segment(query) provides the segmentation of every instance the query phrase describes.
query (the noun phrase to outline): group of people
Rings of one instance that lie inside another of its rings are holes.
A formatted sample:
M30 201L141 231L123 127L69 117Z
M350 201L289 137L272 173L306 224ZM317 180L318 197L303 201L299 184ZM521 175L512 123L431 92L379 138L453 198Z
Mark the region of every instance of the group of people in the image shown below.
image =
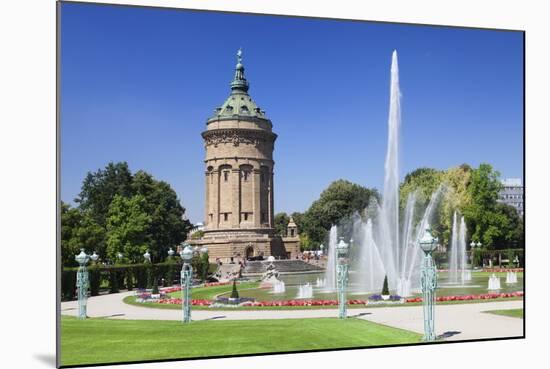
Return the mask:
M296 260L301 260L307 262L317 261L322 260L323 256L323 252L319 250L314 250L308 251L306 250L296 255Z

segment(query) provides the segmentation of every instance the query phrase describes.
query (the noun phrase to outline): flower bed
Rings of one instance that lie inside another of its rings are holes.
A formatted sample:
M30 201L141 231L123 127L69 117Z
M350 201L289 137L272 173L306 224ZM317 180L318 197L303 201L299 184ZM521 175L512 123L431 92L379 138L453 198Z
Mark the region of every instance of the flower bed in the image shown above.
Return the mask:
M181 287L179 286L172 286L174 287L170 287L162 288L161 291L162 293L166 293L167 294L179 291L181 291Z
M156 303L163 304L172 304L181 305L182 303L182 299L180 298L167 298L165 299L159 299ZM212 304L212 300L191 299L191 304L195 306L208 306Z
M294 300L258 301L248 301L240 303L235 306L258 307L276 307L309 306L337 306L339 301L335 300L294 299L292 299ZM483 300L505 298L524 297L524 292L522 291L507 293L492 293L473 295L440 296L435 298L437 302L456 301ZM392 295L388 301L383 301L381 295L372 295L366 300L351 299L346 302L350 305L369 305L388 304L417 303L422 302L422 297L402 298L396 295ZM181 290L180 286L161 289L161 298L153 298L144 296L151 293L141 290L136 293L136 297L142 300L138 302L153 302L161 304L173 304L182 305L182 298L169 298L168 293ZM217 302L212 300L196 299L191 299L191 305L198 306L223 307L215 305L220 302Z
M442 296L436 297L436 301L442 302L447 301L455 301L478 300L482 300L502 298L523 297L525 293L522 291L516 291L518 292L504 293L493 293L474 295L469 295L447 296ZM409 298L405 300L408 303L422 302L422 297L416 297L414 298Z
M525 270L522 268L485 268L481 270L484 272L491 272L495 273L500 272L522 272Z

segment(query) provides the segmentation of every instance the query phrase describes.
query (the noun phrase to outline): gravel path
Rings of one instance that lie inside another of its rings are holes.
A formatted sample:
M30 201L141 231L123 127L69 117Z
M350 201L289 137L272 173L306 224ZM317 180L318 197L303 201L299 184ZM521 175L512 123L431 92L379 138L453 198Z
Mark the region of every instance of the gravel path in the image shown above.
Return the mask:
M447 340L455 340L523 336L523 319L484 313L489 310L510 309L523 308L523 301L507 301L445 305L436 305L435 318L436 333L443 336ZM134 292L124 292L120 293L89 297L87 310L88 316L118 319L145 320L180 320L182 316L181 310L147 308L126 304L121 300ZM280 319L295 319L329 317L337 317L337 309L310 309L306 310L280 310L226 311L192 310L192 320L219 320ZM366 320L412 331L423 333L423 323L422 306L408 306L410 307L364 308L348 309L348 314ZM61 303L61 314L75 316L77 312L77 301L70 301Z

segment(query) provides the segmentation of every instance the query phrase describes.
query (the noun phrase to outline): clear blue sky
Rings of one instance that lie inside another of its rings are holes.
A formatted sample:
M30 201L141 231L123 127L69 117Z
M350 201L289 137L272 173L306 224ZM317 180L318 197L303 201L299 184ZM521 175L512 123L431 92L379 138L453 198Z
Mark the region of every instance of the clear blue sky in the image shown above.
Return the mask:
M70 203L77 195L86 172L102 168L110 161L127 161L132 171L142 169L171 184L180 198L192 222L203 220L204 150L201 136L206 120L228 95L235 64L235 52L241 46L244 51L244 62L251 95L272 121L278 137L275 147L275 212L304 211L334 179L344 178L362 185L381 189L386 145L391 52L398 49L402 95L401 175L422 166L444 169L464 163L476 166L483 161L491 164L505 177L521 177L523 172L523 35L518 32L480 30L311 19L75 4L64 3L62 7L61 60L61 198Z

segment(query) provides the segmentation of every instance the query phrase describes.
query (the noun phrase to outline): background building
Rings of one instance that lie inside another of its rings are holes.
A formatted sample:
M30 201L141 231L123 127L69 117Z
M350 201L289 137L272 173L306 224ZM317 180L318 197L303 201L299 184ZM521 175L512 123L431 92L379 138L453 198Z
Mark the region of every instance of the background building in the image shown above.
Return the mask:
M503 189L499 192L499 201L511 206L515 207L519 214L523 216L524 212L524 190L521 178L510 178L502 180Z
M204 236L199 240L189 241L195 244L208 246L211 260L219 259L227 261L237 258L245 258L266 257L272 255L279 258L290 258L299 252L299 242L296 229L289 231L292 236L283 238L277 235L274 226L274 195L273 156L274 144L277 136L272 130L272 123L267 117L264 111L259 108L248 93L249 84L244 75L240 49L231 88L231 94L221 106L215 109L213 116L207 120L206 130L202 134L206 150L205 167L205 213Z

